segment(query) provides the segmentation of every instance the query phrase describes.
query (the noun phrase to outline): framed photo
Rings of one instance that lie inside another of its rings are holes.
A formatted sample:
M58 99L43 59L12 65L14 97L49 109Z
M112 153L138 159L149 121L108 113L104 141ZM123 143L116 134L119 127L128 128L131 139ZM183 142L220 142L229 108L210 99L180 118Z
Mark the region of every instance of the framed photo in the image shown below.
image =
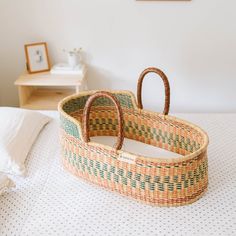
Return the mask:
M29 44L25 45L25 50L27 66L27 69L29 73L35 73L49 71L50 69L50 64L48 55L47 44L44 42L39 43Z

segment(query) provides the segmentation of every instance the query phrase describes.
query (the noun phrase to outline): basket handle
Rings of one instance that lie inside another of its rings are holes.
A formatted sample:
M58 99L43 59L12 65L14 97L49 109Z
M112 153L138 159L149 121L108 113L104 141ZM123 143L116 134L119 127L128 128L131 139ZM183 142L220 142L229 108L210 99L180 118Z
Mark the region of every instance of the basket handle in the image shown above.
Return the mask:
M90 96L85 105L84 111L83 114L83 126L84 140L86 143L90 142L89 131L89 115L91 110L92 104L97 98L101 97L105 97L111 99L114 104L116 108L118 115L118 139L115 145L115 149L119 151L122 147L124 139L123 122L123 113L120 104L118 100L115 96L108 92L100 91L101 92L96 92L96 93Z
M143 109L142 98L142 85L144 77L149 73L153 73L151 72L158 74L162 79L164 83L165 89L165 105L163 113L164 115L168 115L169 111L170 103L170 89L169 82L167 77L164 73L164 72L159 69L154 67L150 67L150 68L145 69L141 74L138 81L137 88L137 94L138 104L138 108Z

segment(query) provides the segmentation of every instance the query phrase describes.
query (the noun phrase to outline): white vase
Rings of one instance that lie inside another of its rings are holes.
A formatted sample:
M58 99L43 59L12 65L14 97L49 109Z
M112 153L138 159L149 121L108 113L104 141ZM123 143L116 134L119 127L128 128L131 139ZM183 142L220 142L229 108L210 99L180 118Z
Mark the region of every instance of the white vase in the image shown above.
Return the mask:
M75 67L78 65L79 65L80 61L80 58L78 53L70 52L68 54L68 62L69 66L74 68Z

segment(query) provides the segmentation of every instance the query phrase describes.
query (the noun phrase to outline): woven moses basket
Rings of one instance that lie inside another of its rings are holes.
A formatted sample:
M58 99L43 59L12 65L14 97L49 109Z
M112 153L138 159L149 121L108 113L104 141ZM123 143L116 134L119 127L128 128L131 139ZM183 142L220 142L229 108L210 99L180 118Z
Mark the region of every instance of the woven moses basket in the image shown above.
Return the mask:
M59 105L60 118L61 122L61 139L63 160L63 164L66 169L75 175L83 178L91 182L118 192L122 194L153 205L164 206L178 206L188 204L193 202L200 198L207 189L208 183L208 169L207 156L208 136L202 129L190 123L168 115L169 110L170 94L169 83L165 74L157 68L147 68L141 75L139 79L137 93L138 103L132 93L128 91L112 91L108 92L96 91L89 91L70 96L61 101ZM156 72L162 79L165 86L165 106L163 114L143 110L141 95L142 83L144 76L150 72ZM148 144L183 155L179 158L151 158L131 153L121 150L124 137ZM117 136L118 141L114 147L107 146L90 141L90 136Z

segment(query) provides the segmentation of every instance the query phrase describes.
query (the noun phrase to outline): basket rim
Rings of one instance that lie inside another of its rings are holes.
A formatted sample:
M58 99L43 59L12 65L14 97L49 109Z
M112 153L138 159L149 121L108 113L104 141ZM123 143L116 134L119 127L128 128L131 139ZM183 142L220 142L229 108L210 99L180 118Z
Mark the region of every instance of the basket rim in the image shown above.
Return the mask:
M117 154L123 154L125 153L134 157L136 161L139 160L144 161L148 161L156 163L178 163L187 161L191 160L195 158L206 151L209 143L209 138L207 133L201 128L197 125L183 119L178 118L174 116L168 115L164 115L161 113L138 108L136 99L134 95L131 91L123 90L103 90L101 91L109 92L115 94L126 94L130 96L134 107L137 111L148 114L153 114L157 115L163 119L168 120L176 121L189 126L199 132L203 137L204 144L196 151L192 153L185 155L181 155L181 157L169 158L163 157L149 157L136 154L123 150L115 150L113 147L95 142L92 141L87 144L89 145L104 148L107 150L117 152ZM74 118L68 114L63 110L63 105L72 99L76 99L85 96L91 95L102 90L90 90L88 91L83 91L78 94L74 94L64 98L58 104L58 112L76 125L80 133L83 134L81 123ZM82 134L81 136L82 141L84 141Z

